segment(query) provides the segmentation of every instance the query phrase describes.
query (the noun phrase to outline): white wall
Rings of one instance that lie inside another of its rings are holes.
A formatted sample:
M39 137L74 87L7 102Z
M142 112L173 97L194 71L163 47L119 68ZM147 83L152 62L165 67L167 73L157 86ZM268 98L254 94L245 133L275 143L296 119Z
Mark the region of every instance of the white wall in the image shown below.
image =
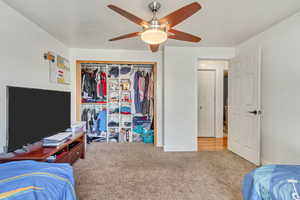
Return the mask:
M216 126L215 124L216 136L218 138L220 138L224 136L223 130L223 126L224 102L223 89L224 91L224 70L228 70L228 66L229 62L228 61L216 60L200 60L199 63L198 69L212 69L216 70L216 97L215 108L216 106L215 112Z
M197 100L197 70L199 63L199 59L229 59L235 56L235 48L209 48L201 47L203 48L191 47L165 47L164 52L164 151L197 151L197 107L198 109Z
M299 88L300 82L300 61L299 57L300 53L300 13L297 14L274 26L270 29L259 35L245 42L238 46L237 52L249 47L262 46L262 108L263 112L262 125L262 163L277 163L300 164L300 150L299 146L300 138L300 92Z
M43 60L43 54L48 51L54 51L67 58L68 56L68 50L65 46L36 25L25 18L17 12L0 1L0 31L1 35L0 40L0 108L0 152L3 152L3 147L6 143L6 85L58 90L68 91L70 86L62 85L58 85L49 83L49 72L48 74L49 64Z
M156 53L152 53L151 51L144 51L122 50L116 50L94 49L70 49L70 62L72 71L71 71L73 83L72 88L72 94L74 95L72 99L73 100L72 105L72 119L75 120L76 111L76 107L75 103L76 93L76 61L79 60L84 60L107 61L121 61L152 62L157 62L157 110L158 136L158 141L157 146L162 146L163 144L162 128L163 124L162 119L162 76L163 71L162 58L162 52L160 51Z

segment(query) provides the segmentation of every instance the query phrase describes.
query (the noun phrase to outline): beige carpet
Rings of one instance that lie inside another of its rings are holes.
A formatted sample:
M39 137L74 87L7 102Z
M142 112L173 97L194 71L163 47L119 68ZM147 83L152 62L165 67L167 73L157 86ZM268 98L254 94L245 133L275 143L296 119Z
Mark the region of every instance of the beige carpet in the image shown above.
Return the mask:
M94 143L88 146L87 156L85 160L79 160L74 166L77 193L80 200L117 200L121 199L132 200L215 200L238 200L242 199L240 189L244 174L253 169L253 165L241 158L229 152L168 153L164 153L160 148L155 148L151 145L139 144L108 144Z

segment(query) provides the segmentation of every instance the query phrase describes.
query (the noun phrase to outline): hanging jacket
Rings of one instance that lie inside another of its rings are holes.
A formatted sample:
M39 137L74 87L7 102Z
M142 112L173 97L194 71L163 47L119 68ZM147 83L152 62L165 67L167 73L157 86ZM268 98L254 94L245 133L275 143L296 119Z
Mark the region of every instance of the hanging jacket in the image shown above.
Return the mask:
M97 98L97 82L96 77L98 69L94 70L91 74L91 80L92 94L92 98L96 100Z
M97 121L98 119L98 130L101 131L107 131L107 125L106 127L107 119L107 110L105 109L101 111L98 113Z
M130 90L131 96L130 94L131 98L132 102L133 102L132 107L131 109L133 114L137 113L136 112L135 105L135 97L134 82L135 72L132 72L130 76L130 82L131 82L130 86Z
M105 97L107 94L107 84L106 73L105 72L101 72L101 78L102 92L103 96L101 97Z
M93 94L92 89L93 91L92 84L92 78L90 74L91 73L89 73L85 71L83 73L82 79L83 77L82 82L82 91L87 93L89 97L92 97Z
M139 79L142 75L140 71L137 71L134 76L134 92L135 90L134 97L135 109L136 113L142 113L142 105L140 100L139 87Z
M140 101L142 102L144 99L145 85L145 79L142 75L141 73L141 77L140 75L138 85L139 89Z
M97 86L97 97L100 98L103 96L102 91L101 76L101 72L98 72L96 76Z

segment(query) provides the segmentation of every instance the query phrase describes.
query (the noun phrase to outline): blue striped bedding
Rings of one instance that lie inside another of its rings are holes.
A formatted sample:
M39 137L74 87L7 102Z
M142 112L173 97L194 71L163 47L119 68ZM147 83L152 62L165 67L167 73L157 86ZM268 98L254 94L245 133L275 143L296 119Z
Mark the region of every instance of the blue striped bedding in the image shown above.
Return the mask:
M76 195L74 189L74 184L73 171L72 167L68 164L60 164L50 163L31 161L18 161L16 162L12 162L0 164L0 200L42 200L46 199L57 200L76 200Z
M256 169L249 173L245 176L243 185L242 189L244 200L300 200L300 166L294 165L267 165Z

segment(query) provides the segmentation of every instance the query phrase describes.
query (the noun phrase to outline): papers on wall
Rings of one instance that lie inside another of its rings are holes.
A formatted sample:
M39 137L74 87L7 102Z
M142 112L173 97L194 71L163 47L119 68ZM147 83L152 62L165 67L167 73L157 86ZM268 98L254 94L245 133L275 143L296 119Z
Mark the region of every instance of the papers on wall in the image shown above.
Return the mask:
M49 62L50 66L49 76L50 80L50 82L54 83L63 84L70 84L70 70L69 61L63 57L59 55L54 56L56 57L55 62ZM55 53L51 52L52 55L55 55L53 54Z

